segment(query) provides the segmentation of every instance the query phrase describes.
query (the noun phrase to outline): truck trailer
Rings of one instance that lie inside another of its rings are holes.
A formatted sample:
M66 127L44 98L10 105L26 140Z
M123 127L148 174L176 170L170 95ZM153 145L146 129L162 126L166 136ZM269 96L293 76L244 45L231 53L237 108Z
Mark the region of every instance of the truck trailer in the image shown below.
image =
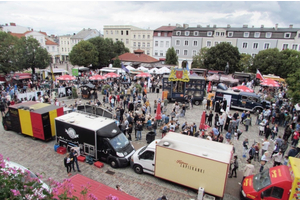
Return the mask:
M231 159L233 152L233 146L231 145L216 142L193 137L177 133L169 132L162 140L155 140L147 146L145 146L136 151L131 158L131 166L135 172L140 174L144 172L166 180L192 188L197 190L203 187L205 192L219 197L223 197L227 180Z
M3 118L2 122L5 130L10 130L26 135L46 141L53 139L55 135L55 118L64 114L63 107L59 107L54 105L31 101L26 102L9 106L8 111Z
M116 124L115 120L103 117L98 116L94 116L82 113L72 112L56 118L55 120L56 136L57 143L61 146L66 148L69 150L73 147L80 147L80 154L88 155L92 157L96 160L104 161L110 164L114 168L121 167L125 167L129 165L131 155L135 152L135 150L132 144L120 130Z

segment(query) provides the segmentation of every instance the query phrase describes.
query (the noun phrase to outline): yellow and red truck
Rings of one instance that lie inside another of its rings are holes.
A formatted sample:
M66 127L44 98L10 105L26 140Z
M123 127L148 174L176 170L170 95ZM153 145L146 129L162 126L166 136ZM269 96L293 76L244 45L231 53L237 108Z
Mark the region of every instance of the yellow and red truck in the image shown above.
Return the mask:
M252 199L257 200L280 200L278 199L287 200L295 200L300 199L300 158L289 157L289 161L287 166L285 165L276 166L255 175L246 176L242 183L241 192L241 199L245 199L248 200Z
M64 114L63 107L59 107L54 105L31 101L26 102L9 106L8 111L3 118L2 123L5 130L10 130L26 135L46 141L53 139L55 135L55 118Z

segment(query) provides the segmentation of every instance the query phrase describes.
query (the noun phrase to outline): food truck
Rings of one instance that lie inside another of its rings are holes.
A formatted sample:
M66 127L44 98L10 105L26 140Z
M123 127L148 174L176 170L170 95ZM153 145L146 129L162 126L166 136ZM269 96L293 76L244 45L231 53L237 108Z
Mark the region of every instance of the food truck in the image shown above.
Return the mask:
M167 99L170 101L184 101L186 95L189 96L193 95L193 103L196 105L200 105L200 104L203 100L205 94L206 86L206 82L204 77L202 76L190 76L188 71L186 69L182 69L172 68L169 76L163 76L162 82L163 86L163 91L167 91Z
M241 199L245 199L248 200L252 199L259 200L259 199L270 200L280 199L287 200L293 200L300 199L300 158L289 157L289 161L287 166L285 165L276 166L255 175L246 176L242 183L241 192Z
M2 122L5 130L10 130L26 135L43 140L47 141L52 139L55 135L55 118L64 114L63 107L59 107L54 105L31 101L26 102L9 106L8 111L3 118Z
M140 174L144 173L148 173L160 178L179 184L198 190L200 188L204 188L205 193L208 193L219 197L223 197L227 180L233 149L232 145L225 144L193 137L173 132L169 132L162 140L155 140L147 146L145 146L136 151L131 158L131 166L135 172Z
M56 118L55 121L56 135L56 139L59 146L64 147L69 150L73 147L80 147L80 154L90 156L96 160L102 160L110 164L114 168L121 167L125 167L129 165L130 157L135 151L134 147L122 132L121 132L116 123L115 120L104 117L94 115L75 112L72 112Z

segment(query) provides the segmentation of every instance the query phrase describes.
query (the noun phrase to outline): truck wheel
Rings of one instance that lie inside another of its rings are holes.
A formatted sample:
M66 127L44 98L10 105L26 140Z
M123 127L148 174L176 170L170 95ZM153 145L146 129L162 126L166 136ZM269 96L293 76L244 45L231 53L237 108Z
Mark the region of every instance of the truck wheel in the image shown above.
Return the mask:
M138 165L134 165L133 167L134 171L138 174L142 174L143 173L143 169L142 166Z
M193 103L197 106L201 105L200 104L200 100L199 102L198 100Z
M8 128L6 124L4 125L3 126L6 131L8 131Z
M118 168L118 164L116 160L115 159L111 159L109 162L110 166L113 168Z

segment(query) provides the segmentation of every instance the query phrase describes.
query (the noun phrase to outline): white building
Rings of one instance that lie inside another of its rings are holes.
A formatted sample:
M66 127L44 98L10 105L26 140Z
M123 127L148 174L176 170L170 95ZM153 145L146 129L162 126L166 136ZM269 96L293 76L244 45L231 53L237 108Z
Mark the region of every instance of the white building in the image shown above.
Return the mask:
M172 36L173 30L177 27L175 26L167 25L169 26L162 26L158 28L153 31L153 57L159 60L165 60L167 51L172 45Z
M34 30L29 27L19 26L15 24L17 23L10 23L9 25L7 24L3 25L2 28L3 31L9 33L7 32L16 33L20 33L20 34L24 33L28 31L30 31Z

